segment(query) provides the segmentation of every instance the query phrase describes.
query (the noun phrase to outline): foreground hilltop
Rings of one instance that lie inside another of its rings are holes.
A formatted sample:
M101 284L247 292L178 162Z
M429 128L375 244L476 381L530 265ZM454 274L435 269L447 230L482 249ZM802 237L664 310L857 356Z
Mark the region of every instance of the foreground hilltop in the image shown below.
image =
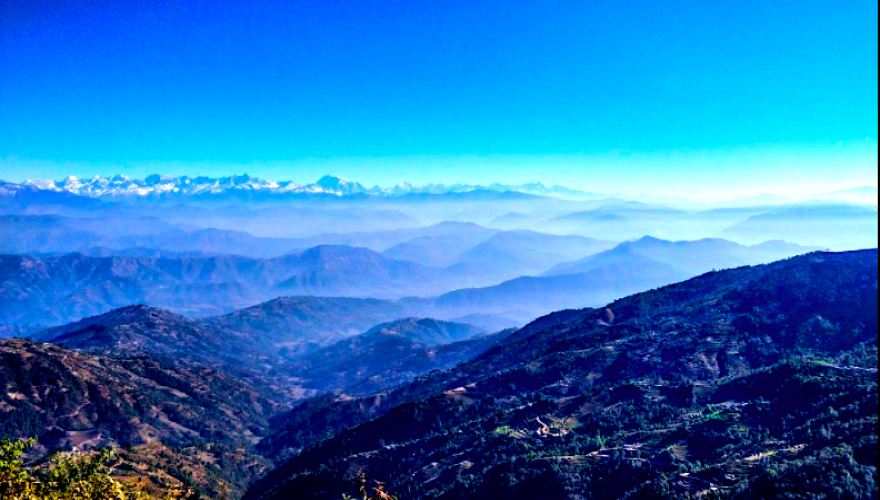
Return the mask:
M163 488L195 485L213 497L226 489L237 495L255 477L264 472L271 464L250 451L257 440L268 432L268 418L279 408L248 383L212 368L192 364L187 368L142 356L122 358L92 355L49 344L8 338L0 342L0 436L16 438L37 437L41 449L82 449L110 447L118 448L123 465L119 467L119 475L133 474Z
M431 373L380 397L328 398L295 408L286 418L287 427L267 441L279 449L282 435L290 447L306 449L250 489L247 499L317 498L338 499L359 472L386 483L389 491L404 499L494 498L502 491L505 498L588 499L778 498L872 498L877 488L877 250L843 253L815 253L771 264L710 273L694 279L616 301L605 308L563 312L538 321L473 360L448 371ZM342 432L312 445L294 427L304 421L324 422Z

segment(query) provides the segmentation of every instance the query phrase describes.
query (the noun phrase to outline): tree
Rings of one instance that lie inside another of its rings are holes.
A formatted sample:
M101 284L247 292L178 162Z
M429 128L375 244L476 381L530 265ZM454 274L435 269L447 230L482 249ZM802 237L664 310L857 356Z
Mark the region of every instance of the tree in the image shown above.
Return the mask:
M0 443L0 498L7 500L148 500L148 496L136 486L129 485L113 479L109 474L107 464L111 461L113 454L112 450L106 449L92 454L74 453L57 453L50 458L47 463L37 466L26 465L20 456L34 444L34 440L11 440L5 437ZM181 500L192 498L192 492L186 492L180 495L166 495L165 500Z
M398 500L397 497L389 494L385 490L384 483L378 481L374 481L375 485L372 489L368 487L369 483L365 475L361 474L359 478L360 488L359 486L359 491L362 500ZM357 500L356 498L343 493L343 500Z

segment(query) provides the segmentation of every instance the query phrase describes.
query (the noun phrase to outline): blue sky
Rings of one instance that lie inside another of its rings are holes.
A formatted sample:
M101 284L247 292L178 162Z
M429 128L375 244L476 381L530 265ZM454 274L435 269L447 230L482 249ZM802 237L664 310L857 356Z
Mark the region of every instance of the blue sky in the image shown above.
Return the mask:
M679 2L430 2L112 1L6 0L0 8L0 178L85 176L118 172L139 176L153 172L219 175L241 173L307 182L324 173L340 173L367 184L409 182L558 182L599 191L671 192L699 190L744 193L877 184L877 3L869 1Z

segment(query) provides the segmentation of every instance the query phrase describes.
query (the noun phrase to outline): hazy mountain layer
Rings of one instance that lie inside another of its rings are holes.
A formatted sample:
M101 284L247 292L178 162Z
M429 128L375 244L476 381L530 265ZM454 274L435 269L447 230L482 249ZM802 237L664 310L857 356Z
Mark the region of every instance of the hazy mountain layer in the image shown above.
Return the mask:
M345 247L316 247L300 253L272 259L253 259L231 256L189 257L169 259L145 257L89 257L79 254L47 258L20 256L0 256L0 280L4 285L0 290L0 322L58 324L102 313L114 308L135 304L146 304L192 315L216 314L251 305L282 295L348 295L386 297L435 294L455 287L440 271L413 263L391 260L368 250Z
M455 260L455 271L494 279L500 281L526 275L537 275L559 263L592 255L612 247L615 243L581 236L558 236L529 231L518 230L501 232L458 256Z
M320 234L299 240L299 244L305 247L320 245L344 245L368 248L378 252L388 252L393 247L422 239L429 238L441 244L452 244L459 248L465 248L479 244L496 234L498 230L483 227L477 224L471 223L445 221L436 224L417 228L404 228L386 231L368 232L358 232L346 234L332 233ZM421 246L428 252L433 252L437 249ZM388 257L397 258L389 253Z
M357 323L356 332L378 323L413 315L448 320L470 317L465 321L479 325L517 326L556 309L597 305L630 294L678 281L709 270L770 261L809 250L777 241L746 247L722 240L703 240L695 242L670 242L649 238L623 244L594 256L550 269L549 276L516 278L494 285L508 273L515 275L527 268L535 269L568 255L605 248L609 244L580 237L558 237L524 232L498 233L465 254L464 261L444 269L423 266L418 263L394 260L361 247L323 246L272 259L253 259L227 255L137 256L89 257L79 254L52 257L0 256L0 298L0 323L58 325L133 304L145 304L192 316L216 315L283 296L341 296L395 299L407 296L420 295L381 305L386 315ZM479 226L465 225L466 231L480 230ZM482 287L461 288L475 282ZM133 254L150 254L143 249ZM356 319L357 312L346 317Z
M533 318L557 309L598 305L629 294L654 288L685 279L688 275L668 265L647 259L629 259L624 262L615 262L579 273L544 277L525 277L513 279L494 286L456 290L437 297L431 304L433 308L453 314L465 314L472 311L501 314L510 317Z
M162 214L163 218L137 215L73 218L54 215L0 215L0 251L7 253L65 253L99 247L120 250L137 247L177 252L197 252L213 254L228 254L262 258L275 257L325 243L337 243L344 238L330 237L309 241L300 239L259 236L251 234L294 235L312 234L330 229L341 232L367 229L376 231L390 227L416 225L409 219L382 221L369 212L357 215L341 211L314 211L304 213L286 214L275 209L267 216L248 211L243 214L191 217L176 213Z
M571 262L559 264L548 270L544 275L549 276L584 272L610 264L630 261L635 259L644 258L668 265L690 276L696 275L713 270L771 262L817 250L815 247L804 247L779 241L771 241L751 246L746 246L722 239L710 239L672 242L650 237L645 237L633 242L624 242L612 249Z
M876 207L823 204L816 205L795 205L755 215L733 225L722 232L722 236L750 243L759 241L762 235L773 234L776 238L807 245L817 245L835 249L876 248L878 243L878 213Z
M761 196L723 204L701 204L673 198L641 197L575 197L571 199L486 188L438 192L396 191L396 195L371 195L350 181L329 176L302 192L285 191L282 195L268 195L274 188L255 188L259 182L246 176L222 179L164 178L157 176L149 181L98 179L48 185L43 190L31 185L4 183L0 186L0 215L54 215L72 219L117 219L116 225L134 233L122 234L84 222L55 222L53 227L44 221L0 222L12 234L21 232L25 238L0 237L0 251L52 253L103 247L120 250L138 246L172 251L246 255L263 259L323 244L342 244L384 251L418 237L454 236L459 233L432 230L429 226L443 222L477 223L510 230L529 230L560 235L576 235L607 241L624 241L648 235L669 240L692 240L722 236L748 245L775 239L838 250L876 247L876 188L868 187L812 196L810 201ZM403 259L443 267L471 246L468 241L442 238L431 244L417 244L394 250L393 255ZM160 234L141 231L139 222L151 217L177 228ZM118 185L144 185L148 195L128 193L117 196L99 194ZM489 284L475 281L471 286Z

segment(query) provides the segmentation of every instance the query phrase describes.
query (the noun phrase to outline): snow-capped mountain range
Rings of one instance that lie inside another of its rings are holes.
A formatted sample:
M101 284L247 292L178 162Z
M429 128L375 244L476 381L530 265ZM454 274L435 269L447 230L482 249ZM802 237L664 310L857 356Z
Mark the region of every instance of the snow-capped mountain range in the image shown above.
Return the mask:
M299 184L292 181L272 181L244 175L214 178L201 176L197 177L184 176L176 177L154 174L142 179L133 179L121 174L107 177L96 176L89 179L80 179L70 176L62 180L28 180L21 184L0 181L0 193L26 189L34 189L106 199L123 198L165 198L210 197L226 195L243 195L249 197L296 195L310 195L396 197L414 194L452 194L479 191L510 192L572 200L594 200L615 198L647 202L692 205L708 204L680 197L640 195L606 194L582 191L558 185L548 186L542 183L510 184L493 183L488 185L460 184L429 184L417 186L405 182L389 187L376 186L369 188L358 182L338 176L327 175L312 184ZM835 200L861 204L877 204L877 187L864 186L851 189L809 195L793 198L770 194L713 203L719 207L772 205L819 200Z
M277 181L261 179L247 175L214 178L181 176L175 177L154 174L142 179L133 179L123 175L107 177L96 176L89 179L80 179L70 176L60 181L48 180L28 180L24 184L38 189L69 193L97 198L206 195L248 191L270 194L320 194L340 196L362 195L385 196L400 196L416 193L438 194L467 192L481 190L501 192L513 192L562 198L583 199L598 197L598 195L561 186L547 186L540 182L516 185L494 183L487 186L464 184L429 184L422 186L414 186L408 182L389 187L376 186L368 188L357 182L341 177L328 175L311 184L300 184L290 181Z

